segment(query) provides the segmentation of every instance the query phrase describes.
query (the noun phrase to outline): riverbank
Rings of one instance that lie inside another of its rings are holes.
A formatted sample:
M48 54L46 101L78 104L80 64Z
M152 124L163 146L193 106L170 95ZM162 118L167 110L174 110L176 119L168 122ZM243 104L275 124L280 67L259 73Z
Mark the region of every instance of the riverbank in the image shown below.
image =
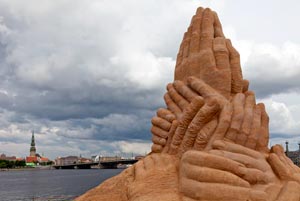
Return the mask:
M51 166L39 166L35 167L31 167L15 168L1 168L0 171L23 171L38 170L48 170L55 169Z

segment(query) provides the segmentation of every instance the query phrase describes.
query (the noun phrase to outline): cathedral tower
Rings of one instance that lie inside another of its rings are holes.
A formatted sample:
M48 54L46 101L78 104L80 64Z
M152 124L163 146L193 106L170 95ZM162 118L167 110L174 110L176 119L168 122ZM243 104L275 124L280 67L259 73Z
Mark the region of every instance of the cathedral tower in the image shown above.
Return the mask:
M36 155L35 140L34 135L34 131L32 131L31 148L30 146L30 156L31 156L35 157Z

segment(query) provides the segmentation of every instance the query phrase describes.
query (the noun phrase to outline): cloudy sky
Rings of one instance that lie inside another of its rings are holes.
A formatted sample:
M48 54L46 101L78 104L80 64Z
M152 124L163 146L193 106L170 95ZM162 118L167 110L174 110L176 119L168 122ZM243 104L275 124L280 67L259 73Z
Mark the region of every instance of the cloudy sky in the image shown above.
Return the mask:
M257 0L251 1L226 0L222 1L174 0L91 0L86 1L74 0L46 1L30 0L25 1L9 0L0 0L0 153L11 155L24 156L28 155L32 129L36 132L37 151L53 159L57 156L78 155L89 156L95 154L111 155L120 154L143 154L150 150L150 120L157 108L163 106L163 98L166 84L172 81L176 55L182 36L198 6L210 7L218 12L227 37L231 39L241 55L244 77L251 81L251 89L256 90L258 100L266 103L268 112L271 118L271 144L279 143L283 145L285 140L290 140L292 150L296 149L300 134L300 29L298 25L300 2L296 0L283 1L269 0L261 1Z

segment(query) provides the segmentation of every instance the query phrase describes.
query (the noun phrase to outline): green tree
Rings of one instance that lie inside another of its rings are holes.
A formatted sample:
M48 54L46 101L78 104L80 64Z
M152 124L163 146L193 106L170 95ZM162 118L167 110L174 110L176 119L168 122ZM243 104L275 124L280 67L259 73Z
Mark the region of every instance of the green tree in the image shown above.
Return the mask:
M7 163L3 160L1 161L0 162L0 169L3 168L7 168Z

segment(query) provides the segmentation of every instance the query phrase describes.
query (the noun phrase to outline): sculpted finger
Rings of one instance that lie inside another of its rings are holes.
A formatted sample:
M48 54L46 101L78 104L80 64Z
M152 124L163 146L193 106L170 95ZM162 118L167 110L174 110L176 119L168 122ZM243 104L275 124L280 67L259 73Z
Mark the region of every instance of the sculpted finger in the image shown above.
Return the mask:
M222 26L218 16L216 12L213 11L214 19L214 35L215 39L217 37L222 37L226 38L225 37L223 33Z
M247 139L250 134L252 122L254 110L253 109L255 105L255 97L254 92L250 91L249 91L245 93L246 97L245 102L244 117L243 122L241 127L241 131L237 137L236 142L238 144L243 145L246 143Z
M214 183L223 184L227 184L235 186L248 187L250 187L250 184L246 181L235 175L229 172L224 171L210 168L202 167L197 166L189 164L184 164L186 165L182 165L180 169L181 173L181 178L183 175L183 177L197 181L202 182Z
M236 140L236 138L240 130L241 126L244 116L244 109L245 95L241 93L239 93L235 95L232 102L233 104L233 113L232 117L231 124L227 133L226 134L225 138L233 142L237 141Z
M185 83L179 80L175 80L177 81L174 81L173 85L176 91L189 102L190 102L197 96L199 95L196 93L191 89L184 84Z
M267 195L264 192L252 190L249 188L240 187L227 185L226 184L210 183L200 182L193 180L185 178L184 177L181 181L180 185L180 189L183 193L185 195L197 200L228 200L243 201L247 200L256 201L263 201L267 199Z
M172 123L172 121L176 119L176 116L170 111L164 108L159 108L157 111L157 116L168 121L168 122Z
M221 37L216 37L218 38L214 38L213 43L213 49L215 57L217 68L219 70L230 70L229 57L229 53L226 46L226 39Z
M166 139L168 136L168 132L158 127L154 126L152 126L151 131L151 132L154 136L158 136L158 137Z
M268 160L274 172L282 179L289 179L291 173L289 169L286 166L279 158L276 154L272 153L271 153L268 158Z
M157 144L153 144L151 148L151 151L154 153L161 153L163 151L163 147L161 145Z
M243 93L247 92L249 88L249 81L244 79L242 83L243 83Z
M219 83L215 83L215 86L212 87L215 87L224 97L229 98L230 98L231 90L231 79L230 79L232 73L230 69L229 58L229 54L226 46L226 42L225 38L220 37L213 39L213 50L216 63L216 69L224 75L225 75L230 78L228 79L225 81Z
M203 15L201 27L201 34L200 47L200 51L201 49L203 50L209 48L207 49L212 49L212 41L214 37L214 15L212 11L208 8L207 8L203 11Z
M179 107L182 112L184 108L186 108L189 103L188 101L177 92L171 83L167 85L167 87L168 93L170 97L177 106Z
M195 141L194 148L196 150L203 150L206 146L207 145L209 140L213 134L216 128L218 123L217 118L214 118L214 119L205 125L200 131L197 135L197 137Z
M265 157L258 152L243 146L234 143L223 141L225 140L217 140L219 141L215 141L212 146L213 148L230 152L237 153L243 155L249 156L249 157L257 159Z
M164 153L168 153L168 152L170 148L173 137L178 126L178 121L176 120L175 119L172 123L172 125L169 131L167 141L165 146L164 147L162 152Z
M172 140L169 152L170 154L174 154L178 152L178 149L180 145L181 144L185 133L190 123L199 110L204 104L204 100L199 96L197 96L185 110L176 130Z
M277 200L275 201L299 201L300 197L299 191L300 189L300 187L298 183L293 181L288 181L290 182L287 182L281 191L279 195Z
M256 106L254 108L254 113L253 118L252 125L251 129L250 134L245 144L246 147L253 149L255 149L257 142L259 138L259 131L261 127L261 112L260 107Z
M190 35L190 29L188 29L187 32L185 32L182 42L181 42L179 50L177 55L176 68L178 71L177 67L180 66L184 58L187 57L189 47Z
M263 171L257 169L251 168L240 168L239 173L240 171L240 175L239 176L250 183L251 184L268 184L268 180L266 176Z
M230 172L236 175L240 175L240 171L239 173L240 168L245 167L245 165L227 158L217 155L206 153L208 152L203 152L192 150L185 152L182 157L181 162L183 164L189 164L201 167L205 167L210 168L221 170L228 172Z
M269 139L269 117L265 109L265 107L263 103L259 103L258 106L260 108L261 112L261 127L259 133L259 138L256 147L257 150L267 152L269 151L268 147Z
M203 97L205 98L209 96L215 92L215 90L204 82L203 80L199 79L198 79L195 77L192 76L188 78L188 84L191 88L197 92Z
M167 92L164 96L164 99L168 109L174 113L177 119L180 118L180 117L182 113L182 112L179 106L176 105L174 101L173 101L168 93Z
M231 91L233 94L243 92L243 88L244 84L243 80L241 67L240 64L240 56L238 52L232 45L230 40L228 39L227 38L226 43L229 53L230 62L231 72L232 78Z
M295 166L291 159L287 157L282 146L278 145L276 145L271 148L271 152L276 154L280 160L281 160L284 165L285 163L286 170L287 168L289 173L290 171L290 174L296 173L300 173L299 167Z
M155 145L156 144L163 146L166 144L166 139L153 135L152 137L152 141Z
M218 123L217 127L214 133L211 137L205 149L206 150L212 149L211 148L214 141L223 139L227 130L230 125L232 113L233 109L231 104L229 103L227 103L222 110L219 116Z
M204 105L197 113L188 127L186 134L184 136L182 143L180 147L180 152L183 153L192 148L193 148L197 135L206 123L210 121L219 111L220 110L220 106L214 101L210 101Z
M169 130L171 127L171 123L168 121L162 118L158 117L156 117L156 116L152 118L151 121L152 125L155 126L156 126L166 131L170 131Z
M266 171L268 168L265 163L260 162L257 160L253 158L246 155L244 155L236 153L220 150L210 150L209 153L223 157L233 160L239 163L243 164L248 168L252 168L257 169L261 171Z
M196 15L194 16L193 17L191 24L192 29L190 30L192 31L190 43L190 54L196 53L199 52L200 42L200 37L201 31L200 33L201 28L201 24L203 13L204 8L198 8Z
M188 57L189 55L189 48L191 37L191 28L190 26L184 36L183 45L183 59Z

